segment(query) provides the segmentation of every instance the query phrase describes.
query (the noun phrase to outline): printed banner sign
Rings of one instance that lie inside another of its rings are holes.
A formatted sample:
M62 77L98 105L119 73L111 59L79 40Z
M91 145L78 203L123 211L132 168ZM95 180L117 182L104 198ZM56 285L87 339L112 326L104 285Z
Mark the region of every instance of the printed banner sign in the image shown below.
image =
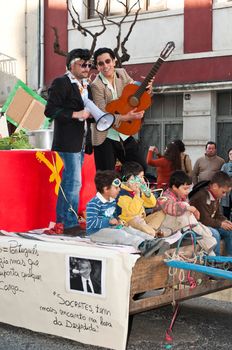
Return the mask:
M78 341L87 344L120 350L124 350L126 346L129 306L130 280L133 266L139 256L118 251L114 249L77 245L78 244L53 243L9 237L0 237L0 322L22 327L36 331L60 336Z

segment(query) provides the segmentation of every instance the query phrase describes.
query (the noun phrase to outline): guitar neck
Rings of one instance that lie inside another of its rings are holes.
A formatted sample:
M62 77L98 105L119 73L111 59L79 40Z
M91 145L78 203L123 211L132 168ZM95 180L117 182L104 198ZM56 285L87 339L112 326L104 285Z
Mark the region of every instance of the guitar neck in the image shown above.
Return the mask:
M156 74L158 71L160 67L164 61L163 59L159 57L159 58L154 64L152 67L152 68L149 73L144 80L134 95L136 98L140 99L141 96L144 92L145 91L148 84Z

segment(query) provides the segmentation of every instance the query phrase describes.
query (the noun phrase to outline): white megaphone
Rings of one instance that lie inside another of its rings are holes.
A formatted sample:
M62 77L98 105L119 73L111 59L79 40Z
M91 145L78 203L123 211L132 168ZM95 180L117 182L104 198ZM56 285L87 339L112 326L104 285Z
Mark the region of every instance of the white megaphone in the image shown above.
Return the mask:
M84 101L85 109L89 112L91 113L96 122L96 129L99 131L105 131L109 129L113 124L115 120L115 116L114 115L109 113L105 113L96 106L92 101L87 98L85 98Z

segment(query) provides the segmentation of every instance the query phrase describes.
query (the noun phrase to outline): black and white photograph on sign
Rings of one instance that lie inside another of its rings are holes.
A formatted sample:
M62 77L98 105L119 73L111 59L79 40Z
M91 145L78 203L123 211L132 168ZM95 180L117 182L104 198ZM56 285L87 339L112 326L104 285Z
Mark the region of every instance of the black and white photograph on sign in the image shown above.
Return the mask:
M69 275L68 288L70 291L74 291L90 295L99 295L103 296L105 294L104 287L105 283L103 283L105 277L104 273L105 269L105 261L74 256L69 256L68 263L69 261Z

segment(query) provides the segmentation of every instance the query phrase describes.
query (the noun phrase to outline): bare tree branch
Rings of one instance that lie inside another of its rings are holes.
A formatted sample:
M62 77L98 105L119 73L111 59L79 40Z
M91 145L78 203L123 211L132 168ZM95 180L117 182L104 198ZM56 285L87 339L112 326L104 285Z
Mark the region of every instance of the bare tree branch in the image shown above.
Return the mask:
M98 37L102 35L107 29L106 22L113 25L117 27L116 42L116 48L115 46L114 51L117 61L117 66L121 67L123 62L128 61L130 57L125 46L130 36L137 21L139 13L141 9L140 4L140 0L134 2L130 8L126 0L117 0L118 4L121 4L124 8L124 14L119 21L115 20L111 17L109 18L107 14L108 12L108 2L106 2L103 12L99 10L100 4L100 0L97 0L97 3L93 9L88 5L86 0L83 0L83 4L87 11L91 13L96 13L98 18L101 22L101 29L97 32L93 32L87 27L83 25L81 20L80 13L76 9L72 1L66 0L67 9L71 19L73 27L76 28L84 37L90 36L92 40L90 51L92 56L95 49L97 43ZM131 14L133 9L138 5L138 8L134 14L133 20L129 27L128 31L123 40L122 39L122 26L126 19ZM54 52L64 56L67 54L60 47L58 34L57 29L53 27L55 35L54 48Z
M98 11L99 3L99 1L98 1L96 9L93 9L97 14L101 22L102 26L102 27L101 31L93 33L87 28L83 26L81 22L80 15L75 8L73 4L72 5L72 10L70 9L68 0L66 0L67 8L72 20L72 23L75 29L75 25L77 29L80 33L86 37L88 35L92 37L92 42L90 50L91 56L96 46L98 36L102 35L105 31L106 30L106 26L104 20L104 14ZM84 1L83 2L84 6L88 9L91 10ZM76 18L74 18L73 12L76 16Z
M66 52L62 50L61 51L59 40L58 32L56 27L52 27L53 31L54 31L55 39L53 44L54 52L62 56L67 56L67 52Z
M118 0L117 1L125 7L125 14L121 19L119 22L117 22L111 19L107 18L105 19L109 22L117 26L118 28L118 32L116 36L116 40L117 44L115 49L114 50L115 55L117 60L117 65L118 67L122 67L122 63L128 61L130 57L131 56L127 53L127 49L125 47L126 42L127 42L135 24L137 21L138 16L141 9L140 4L140 0L137 0L129 9L127 3L123 3L122 1ZM122 31L122 25L125 20L132 11L133 9L136 5L139 5L137 10L135 13L134 18L131 24L127 34L124 39L125 40L121 41ZM119 51L120 50L121 47L121 56Z
M135 24L136 24L139 13L141 9L140 4L140 0L138 0L136 4L138 3L139 6L136 12L132 23L131 24L127 34L124 39L121 43L121 52L122 50L121 62L129 61L130 56L127 52L127 49L125 47L126 42L127 42Z

